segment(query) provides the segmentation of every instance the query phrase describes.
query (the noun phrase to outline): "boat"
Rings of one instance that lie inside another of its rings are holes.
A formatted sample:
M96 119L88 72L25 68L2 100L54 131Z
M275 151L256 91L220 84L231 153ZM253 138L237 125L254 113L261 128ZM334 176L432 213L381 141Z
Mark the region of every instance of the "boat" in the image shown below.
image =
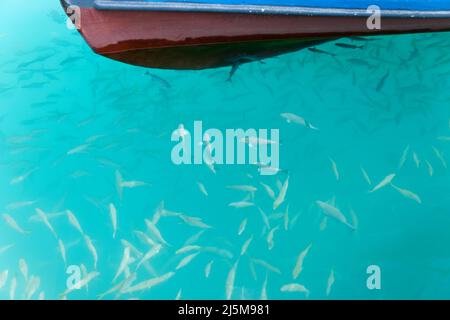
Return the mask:
M152 68L177 69L202 69L233 65L267 58L315 46L325 42L345 37L353 37L446 31L450 31L450 0L172 0L168 1L154 0L60 0L67 14L75 23L79 31L94 52L109 58L129 64ZM372 23L378 21L378 25L369 23L370 18Z

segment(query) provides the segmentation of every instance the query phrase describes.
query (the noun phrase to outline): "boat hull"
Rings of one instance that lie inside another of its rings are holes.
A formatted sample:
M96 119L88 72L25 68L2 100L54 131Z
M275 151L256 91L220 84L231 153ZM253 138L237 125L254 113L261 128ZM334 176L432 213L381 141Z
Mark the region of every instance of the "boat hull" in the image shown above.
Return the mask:
M80 32L95 52L106 57L126 63L147 67L177 69L200 69L231 65L242 59L251 56L257 60L297 50L341 37L361 35L378 35L440 31L450 30L450 18L423 17L419 18L409 17L387 17L382 19L381 30L368 30L366 16L332 16L278 15L213 12L140 11L132 10L99 10L89 7L81 7L80 12ZM61 0L64 7L70 6L70 0Z

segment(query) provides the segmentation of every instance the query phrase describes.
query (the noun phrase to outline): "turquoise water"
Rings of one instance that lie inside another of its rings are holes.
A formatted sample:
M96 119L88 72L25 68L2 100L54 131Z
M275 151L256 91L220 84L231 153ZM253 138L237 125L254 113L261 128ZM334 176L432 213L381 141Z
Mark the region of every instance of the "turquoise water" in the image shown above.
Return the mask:
M85 287L67 294L68 299L97 299L99 295L136 273L135 281L104 298L134 299L226 299L226 283L233 266L237 266L231 293L233 299L259 299L265 285L268 299L441 299L450 298L450 177L446 161L450 150L450 90L449 33L383 37L373 41L343 40L339 41L364 46L364 50L340 48L329 42L319 47L335 57L307 50L241 66L231 82L227 82L229 68L193 72L150 70L152 77L142 68L122 64L94 55L76 31L68 30L57 1L44 0L23 5L11 0L0 1L0 214L0 271L9 270L0 292L0 299L40 298L58 299L67 288L67 267L75 266L96 277ZM206 165L176 166L171 159L171 133L181 124L191 131L195 120L202 121L204 128L280 129L280 173L273 176L260 176L255 165L216 166L216 175ZM152 219L163 201L166 210L202 219L210 228L189 225L177 216L161 217L156 226L168 244L138 269L137 264L152 247L140 240L137 230L158 242L157 237L146 229L145 219ZM290 181L285 200L276 210L261 183L268 184L276 196L288 176ZM340 210L354 230L324 214L316 201L327 202ZM83 236L70 224L65 210L73 212L98 254L97 266ZM382 289L368 290L366 269L372 264L380 267ZM249 193L229 188L230 184L253 186L259 189L245 200L255 205L245 208L233 208L228 205L246 198ZM170 274L171 278L146 290L131 292L125 290L146 280ZM124 254L124 240L132 245L130 265L112 282ZM282 113L298 114L320 130L284 121ZM389 184L373 193L368 192L387 176L395 172L394 185L409 192L403 194ZM120 196L115 178L118 171L124 180L146 183L133 187L124 187ZM296 280L292 274L300 253L311 244ZM284 284L301 283L310 293L281 291ZM112 203L117 210L117 234L115 238L109 208ZM36 215L36 208L43 210L57 237ZM186 253L175 253L188 243L201 247ZM186 266L175 270L184 257L198 253ZM239 256L244 242L252 238L245 255ZM266 212L270 228L266 227L258 208ZM335 280L327 296L327 282L333 272ZM58 239L65 245L66 264L58 245ZM248 224L240 236L237 229L245 218ZM11 217L22 230L14 229L5 217ZM214 260L208 279L205 275L205 266ZM19 264L21 258L27 264L27 278ZM198 188L198 181L206 187L208 197ZM361 167L369 174L371 185L364 178ZM340 177L332 170L334 161ZM289 213L285 229L287 207Z

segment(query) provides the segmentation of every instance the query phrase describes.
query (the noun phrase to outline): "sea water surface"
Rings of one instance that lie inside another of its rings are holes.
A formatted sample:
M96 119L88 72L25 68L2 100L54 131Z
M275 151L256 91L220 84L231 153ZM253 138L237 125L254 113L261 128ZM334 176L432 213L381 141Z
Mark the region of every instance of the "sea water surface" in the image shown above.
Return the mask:
M369 40L343 39L337 41L363 47L359 49L340 48L332 42L317 47L330 55L306 50L242 66L228 82L229 68L200 71L161 71L129 66L95 55L76 31L68 29L58 1L44 0L23 3L11 0L0 1L0 277L0 299L133 299L263 299L450 299L450 122L450 37L449 33L380 37ZM262 177L255 165L215 166L215 174L205 165L176 166L171 159L171 133L181 124L191 131L195 120L202 121L204 128L280 129L280 174ZM381 288L370 291L369 266L379 267ZM323 202L340 211L349 224L324 215ZM318 130L285 120L282 113L299 115ZM288 189L283 203L274 210L273 204L284 184ZM79 270L85 286L67 292ZM374 192L368 192L390 174L396 174L392 182ZM237 209L228 204L245 200L253 205ZM254 186L258 190L251 192L228 188L234 186ZM111 207L117 211L117 232L111 217ZM296 283L297 292L288 292L286 285ZM142 264L141 260L153 250L157 253ZM74 215L83 231L74 226ZM262 184L269 186L275 195L271 195ZM101 295L116 286L112 293Z

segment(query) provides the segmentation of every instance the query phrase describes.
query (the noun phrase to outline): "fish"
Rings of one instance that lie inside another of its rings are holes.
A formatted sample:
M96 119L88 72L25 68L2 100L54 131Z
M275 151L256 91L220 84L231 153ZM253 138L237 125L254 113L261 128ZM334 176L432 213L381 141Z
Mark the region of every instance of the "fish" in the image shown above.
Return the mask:
M109 206L109 210L110 218L112 223L113 231L113 239L115 239L117 231L117 210L113 203L110 203Z
M193 259L199 255L199 253L198 252L189 255L183 258L176 267L175 270L178 270L184 267L190 263Z
M82 278L83 278L87 277L89 273L88 272L86 266L82 263L81 265L80 263L81 274ZM86 285L86 292L88 292L89 291L89 287L87 283Z
M167 281L175 275L175 272L169 272L167 273L162 275L162 276L143 281L139 283L124 290L123 291L124 294L128 294L136 292L141 291L147 290L157 285Z
M241 249L241 253L240 254L241 256L245 255L247 251L249 246L251 243L253 239L253 236L252 236L247 240L245 241Z
M269 198L274 199L275 199L275 193L271 187L261 182L260 181L261 187L262 185L264 189L269 197Z
M354 210L352 209L350 209L350 214L352 218L352 225L356 231L357 228L358 230L359 223L358 218Z
M66 251L63 241L60 239L58 239L58 244L60 253L62 258L65 265L67 265L66 252Z
M155 246L157 243L152 239L145 233L144 232L135 230L134 233L138 238L141 242L151 247Z
M94 269L98 268L97 267L98 258L97 251L92 242L92 241L89 236L85 235L84 234L84 239L89 251L91 254L94 260Z
M413 152L413 159L415 163L417 168L421 167L420 166L420 161L416 152Z
M420 197L416 194L411 191L398 187L391 183L390 185L397 191L405 197L417 202L419 204L423 203L422 202Z
M201 193L207 197L208 197L208 193L204 184L198 181L197 180L197 184L199 189Z
M370 189L369 193L372 193L388 185L392 182L396 175L397 174L389 174L378 184L371 190Z
M266 240L268 245L268 249L271 250L273 249L274 245L274 237L275 233L279 228L279 226L277 226L270 230L270 231L267 236Z
M162 247L162 245L160 244L156 244L144 255L138 264L136 268L137 269L139 269L141 265L150 259L155 256L161 251Z
M268 216L266 214L259 206L258 209L258 210L260 213L264 224L267 229L271 229L271 228Z
M320 231L324 231L326 228L328 224L328 216L324 216L319 226Z
M129 247L131 251L131 253L139 258L143 256L143 254L134 246L131 243L124 239L121 239L120 241L123 247Z
M20 260L19 258L19 269L21 273L25 280L29 279L28 278L28 266L26 262L22 257Z
M171 89L172 87L170 83L168 81L161 77L155 74L148 71L147 71L143 74L150 77L152 81L159 83L159 85L166 89Z
M242 65L246 63L257 61L264 64L264 62L260 59L256 57L252 56L243 56L233 59L230 72L229 71L229 76L227 80L227 82L231 82L232 79L235 74L240 67Z
M244 232L246 228L248 221L247 217L246 219L245 217L240 224L239 227L238 231L238 235L241 236Z
M267 291L268 274L266 272L266 276L262 286L260 298L260 300L268 300Z
M273 145L278 144L278 142L273 140L255 137L256 136L250 136L242 138L239 141L242 143L248 144L251 147L255 147L259 145Z
M9 292L9 296L10 300L14 300L15 296L15 294L17 286L17 280L16 276L14 276L11 281L10 284Z
M400 159L398 167L400 170L403 167L407 159L408 154L410 147L410 145L407 145L404 150Z
M108 136L104 134L99 134L95 135L88 137L85 141L88 143L92 143L102 138L107 137Z
M257 264L272 272L279 274L281 274L281 270L273 266L267 262L261 259L257 259L253 258L251 259L252 263L253 263Z
M252 275L252 277L256 282L258 279L257 274L255 269L254 264L250 259L248 264L250 271Z
M10 244L0 247L0 254L2 254L9 250L10 248L14 247L14 244Z
M381 78L377 84L376 88L374 89L378 92L383 88L386 81L390 74L389 70L388 70L385 75Z
M288 122L286 123L292 123L301 125L314 130L319 130L318 128L314 126L303 118L295 114L291 113L282 113L281 116L283 118Z
M364 45L359 45L361 46L355 45L344 43L335 43L335 46L342 47L340 48L353 49L363 49L364 47Z
M65 215L65 212L63 211L60 212L48 213L45 214L45 216L49 221L53 219L58 218ZM29 218L29 222L43 222L42 218L39 214L35 214Z
M121 261L114 277L112 281L115 282L118 278L125 270L128 266L131 260L130 247L125 247L123 253Z
M0 291L3 288L6 283L8 279L9 271L7 270L5 270L0 273Z
M31 174L37 170L38 169L33 169L17 177L13 178L10 182L11 185L13 185L21 183L27 179Z
M285 230L286 232L289 228L289 205L287 205L286 208L286 210L284 214L283 213L284 227Z
M296 283L289 283L291 284L286 284L281 287L280 291L283 292L293 292L304 293L306 297L308 297L310 293L308 289L304 286L300 284Z
M116 170L115 173L116 189L120 200L122 200L123 191L123 187L122 183L123 179L121 174L119 170Z
M11 228L19 233L24 234L28 234L31 232L26 231L20 227L16 221L9 215L8 214L4 214L2 215L5 221Z
M187 245L179 249L174 253L179 254L183 254L192 251L197 251L202 250L202 247L197 245Z
M69 294L75 290L80 290L85 287L87 287L89 283L100 275L100 273L96 271L92 271L94 272L91 272L86 275L77 283L76 288L69 288L60 295L60 297L64 298L65 297Z
M353 226L349 223L348 222L346 218L340 210L334 206L328 203L321 201L316 201L316 203L322 210L325 215L333 218L342 223L348 227L353 230L355 230L354 226Z
M202 219L195 217L191 217L184 215L179 215L178 217L186 224L193 227L196 227L204 229L208 229L213 228L209 225L205 224L202 220Z
M294 280L298 278L303 269L303 265L305 257L306 257L310 250L312 246L312 243L311 243L302 251L300 253L298 257L297 258L296 263L292 272L292 276Z
M71 155L83 153L90 147L90 144L84 144L73 148L68 151L67 150L67 155Z
M332 286L333 286L335 282L335 278L334 271L335 270L331 269L330 274L327 281L326 294L326 296L329 296L331 292Z
M360 168L363 176L366 182L370 185L372 185L372 182L366 170L361 166Z
M237 268L239 260L237 261L236 261L230 270L227 277L226 282L226 286L225 290L226 300L230 300L232 296L233 292L235 279L236 275Z
M181 300L182 293L182 289L179 289L179 290L175 298L176 301Z
M232 259L233 258L233 254L227 250L218 248L216 247L205 247L204 246L203 251L215 254L223 257L228 259Z
M233 202L228 204L228 206L236 208L245 208L254 206L255 204L251 202L247 201L241 201L237 202Z
M329 52L313 47L307 49L310 51L310 52L322 54L327 55L334 57L337 55L334 54Z
M340 175L338 170L337 165L335 161L333 159L329 158L330 161L332 166L332 170L335 176L337 181L339 181Z
M209 278L214 260L211 260L205 267L204 273L205 277L205 278Z
M32 206L37 201L19 201L21 202L16 202L8 204L6 207L6 208L8 211L12 211L20 208Z
M141 181L122 181L121 186L121 187L126 188L133 188L145 186L146 186L150 185L145 182Z
M288 176L285 181L277 197L274 201L273 206L273 210L276 210L285 200L289 184L289 176Z
M424 161L426 162L429 175L432 176L433 176L434 172L434 170L431 164L428 160Z
M39 288L40 284L40 278L35 276L32 276L28 282L26 286L25 293L25 300L29 300Z
M441 162L444 168L447 168L447 164L445 159L444 159L443 155L436 147L432 146L432 148L436 156Z
M58 237L53 227L50 223L46 215L42 209L36 208L35 210L37 214L41 219L42 221L52 233L57 239Z
M168 245L167 241L164 239L161 233L158 229L154 223L147 219L146 218L145 223L148 229L151 233L155 237L157 241L163 244Z
M230 185L226 187L226 188L234 190L242 191L247 192L256 192L258 189L256 187L249 185Z
M70 224L82 235L84 234L83 230L79 222L74 214L71 210L66 210L66 214Z

